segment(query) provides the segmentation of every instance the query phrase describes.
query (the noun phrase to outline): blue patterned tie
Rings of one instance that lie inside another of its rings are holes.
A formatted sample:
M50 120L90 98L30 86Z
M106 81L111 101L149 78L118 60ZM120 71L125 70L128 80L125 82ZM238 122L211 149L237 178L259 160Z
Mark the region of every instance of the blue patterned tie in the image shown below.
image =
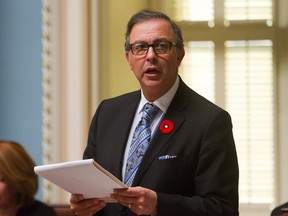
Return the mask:
M140 121L136 127L133 135L127 160L125 175L124 183L128 186L131 186L135 175L143 157L151 139L151 130L150 126L153 120L153 119L159 110L159 108L153 104L146 103L143 110L142 116Z

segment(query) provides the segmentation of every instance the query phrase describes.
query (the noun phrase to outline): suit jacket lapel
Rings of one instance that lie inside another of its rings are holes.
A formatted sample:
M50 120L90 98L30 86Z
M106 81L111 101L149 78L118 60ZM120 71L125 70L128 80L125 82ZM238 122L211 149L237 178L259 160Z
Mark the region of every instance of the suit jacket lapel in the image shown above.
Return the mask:
M135 111L136 110L140 100L140 90L139 93L134 95L130 98L131 100L124 101L124 104L121 104L123 110L122 114L115 119L116 123L122 125L119 131L118 131L112 135L114 140L119 143L117 143L113 148L114 148L109 158L109 163L113 164L112 166L115 171L114 175L121 180L122 176L122 168L124 156L124 154L127 142L127 139L129 135L134 117ZM120 123L123 122L122 124ZM117 174L116 172L117 169Z

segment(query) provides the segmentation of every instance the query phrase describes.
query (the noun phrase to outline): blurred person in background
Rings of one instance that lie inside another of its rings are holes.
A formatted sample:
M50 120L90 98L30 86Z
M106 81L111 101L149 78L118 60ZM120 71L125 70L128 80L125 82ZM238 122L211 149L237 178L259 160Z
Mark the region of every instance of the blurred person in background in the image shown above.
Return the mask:
M35 163L23 147L19 144L15 142L11 141L0 140L0 215L3 216L56 216L55 210L42 202L38 201L34 197L38 189L38 178L34 171Z

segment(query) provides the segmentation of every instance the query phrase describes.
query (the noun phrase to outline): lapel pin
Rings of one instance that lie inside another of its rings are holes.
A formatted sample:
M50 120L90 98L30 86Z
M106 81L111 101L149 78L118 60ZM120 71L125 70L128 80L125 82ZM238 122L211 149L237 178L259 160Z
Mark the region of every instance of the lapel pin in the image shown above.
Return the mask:
M174 123L172 121L168 120L163 120L160 125L160 131L165 134L168 134L172 132L174 128Z

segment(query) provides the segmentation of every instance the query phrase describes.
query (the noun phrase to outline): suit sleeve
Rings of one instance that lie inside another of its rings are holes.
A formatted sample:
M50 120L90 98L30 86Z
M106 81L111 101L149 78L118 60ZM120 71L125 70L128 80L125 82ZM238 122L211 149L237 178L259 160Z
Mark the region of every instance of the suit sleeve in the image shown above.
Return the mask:
M83 159L90 159L95 157L96 149L97 126L97 119L102 106L104 102L102 101L100 105L98 107L95 114L94 115L91 122L89 130L88 137L87 145L84 151L83 155Z
M194 215L201 216L235 216L239 215L238 210L238 182L239 174L237 156L233 136L231 119L229 114L225 111L221 110L212 118L208 121L204 131L195 172L195 182L191 183L195 185L195 195L191 197L173 194L157 193L158 197L158 201L157 206L158 212L157 216L173 216L177 215L186 216L190 216Z

